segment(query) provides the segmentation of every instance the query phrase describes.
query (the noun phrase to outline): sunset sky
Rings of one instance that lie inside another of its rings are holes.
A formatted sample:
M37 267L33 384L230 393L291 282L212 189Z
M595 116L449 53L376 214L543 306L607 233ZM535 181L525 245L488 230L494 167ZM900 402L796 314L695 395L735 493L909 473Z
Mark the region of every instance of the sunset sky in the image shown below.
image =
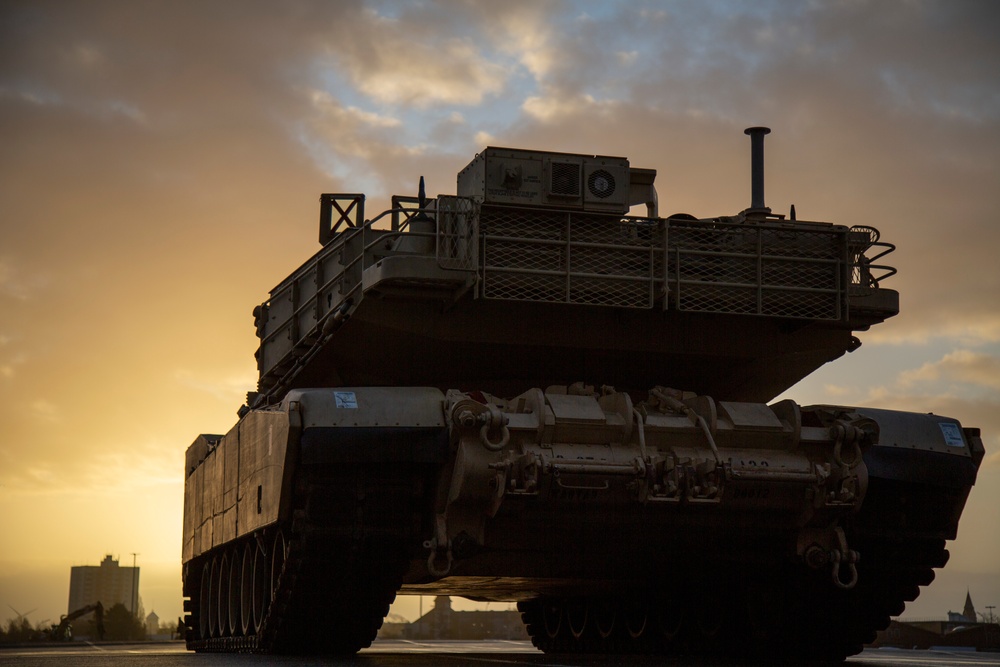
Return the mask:
M67 613L70 566L98 564L106 552L129 564L137 552L144 608L171 622L181 614L180 559L184 451L198 433L225 433L256 378L253 310L271 288L317 249L318 194L366 191L370 217L384 208L391 194L415 194L418 176L426 177L429 194L454 193L456 173L487 145L626 156L633 166L656 168L661 214L732 215L749 205L749 142L742 129L766 124L766 203L780 213L795 203L799 218L875 226L899 249L887 259L900 273L885 284L901 292L901 315L861 336L863 348L814 374L784 395L803 403L855 404L945 414L982 429L988 452L947 567L905 615L931 618L961 608L968 588L979 611L1000 603L1000 139L1000 3L961 1L737 2L534 1L473 2L189 1L52 2L1 0L0 5L0 620L31 609L33 623ZM412 620L418 611L415 598L393 609Z

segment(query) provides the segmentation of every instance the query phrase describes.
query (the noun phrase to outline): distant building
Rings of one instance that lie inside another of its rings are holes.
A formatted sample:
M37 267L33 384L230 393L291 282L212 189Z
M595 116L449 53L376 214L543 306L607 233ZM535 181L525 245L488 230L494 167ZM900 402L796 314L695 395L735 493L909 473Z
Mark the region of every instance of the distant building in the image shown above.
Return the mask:
M948 620L952 623L977 623L979 620L971 599L971 594L967 589L967 596L962 614L948 610Z
M76 610L99 601L107 612L115 603L122 603L130 612L139 613L141 609L138 597L139 567L120 567L119 562L107 554L99 566L75 566L71 568L68 614ZM79 620L85 620L91 618L89 614Z
M159 626L159 618L153 610L146 618L145 620L147 636L152 637L159 634L160 631Z
M396 634L397 629L403 638L412 639L449 639L472 640L495 639L527 639L528 636L517 611L453 611L450 596L436 596L434 608L412 623L406 624L391 624L392 626L401 625L399 628L382 626L386 631L382 636L387 637Z
M971 599L971 595L968 591L963 613L949 611L947 620L892 621L887 629L879 632L876 641L871 645L877 647L890 647L925 649L942 646L972 648L982 651L1000 651L1000 624L980 622Z
M879 632L876 641L869 646L878 647L891 647L911 649L929 649L937 647L952 647L973 648L979 651L1000 651L1000 623L966 623L958 625L947 621L926 621L914 622L892 621L887 629Z

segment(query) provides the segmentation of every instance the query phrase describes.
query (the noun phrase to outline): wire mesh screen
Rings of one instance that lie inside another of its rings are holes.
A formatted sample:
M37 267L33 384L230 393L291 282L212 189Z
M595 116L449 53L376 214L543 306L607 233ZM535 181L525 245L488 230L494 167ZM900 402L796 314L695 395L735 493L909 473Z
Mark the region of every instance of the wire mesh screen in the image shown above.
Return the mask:
M439 196L436 203L436 217L437 223L436 250L438 265L445 269L466 270L473 270L477 269L478 251L478 205L473 199L451 196Z
M836 320L844 316L851 265L845 228L821 225L623 218L566 212L529 210L501 207L483 207L481 215L482 253L482 295L487 298L649 308L663 298L663 307L693 312L762 315L792 318Z
M843 275L846 249L844 230L832 227L812 231L798 227L793 229L775 225L737 225L671 220L669 230L668 264L667 279L674 306L679 310L701 312L754 314L807 319L841 319L843 299Z
M657 276L656 248L663 246L660 225L653 221L560 212L527 211L513 208L484 207L481 214L481 231L483 238L483 296L488 298L645 308L652 308L655 296L653 286Z

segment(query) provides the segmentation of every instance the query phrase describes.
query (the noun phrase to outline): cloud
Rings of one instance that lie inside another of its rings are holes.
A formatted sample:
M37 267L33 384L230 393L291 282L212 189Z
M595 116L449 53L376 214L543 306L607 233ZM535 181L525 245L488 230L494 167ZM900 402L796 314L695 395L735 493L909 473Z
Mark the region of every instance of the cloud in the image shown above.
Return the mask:
M0 476L0 482L7 493L23 496L59 496L68 498L80 495L115 498L133 497L136 491L147 490L154 486L182 486L183 448L176 443L157 440L139 440L124 446L105 447L89 452L85 458L71 466L64 465L64 461L38 460L27 466L5 470Z
M44 279L37 277L28 282L23 279L12 261L5 258L0 258L0 296L4 296L23 301L29 299L35 290L45 283Z
M183 478L176 473L183 449L175 443L151 439L129 448L115 448L96 456L94 461L84 469L80 478L79 491L92 492L112 497L127 497L137 491L156 486L179 487L183 485Z
M62 414L58 407L52 403L44 399L36 399L29 404L29 410L39 420L50 423L58 423L62 421Z
M478 105L488 96L496 94L503 89L507 76L506 69L488 59L479 45L469 37L436 35L434 39L413 39L427 33L430 27L422 21L409 22L404 18L388 17L370 8L355 17L357 21L350 25L342 25L337 39L328 43L327 51L354 88L378 104L399 105L412 105L418 108L436 105Z
M1000 451L995 450L991 452L988 451L982 463L982 468L985 469L987 468L1000 470Z
M497 12L487 17L488 24L497 26L499 30L492 34L495 43L500 50L516 58L528 71L537 82L547 78L564 56L553 39L556 32L553 28L560 23L543 5L535 5L531 3L517 3L510 9L503 4L493 5Z
M865 342L875 345L902 345L925 344L935 340L950 339L962 345L972 346L1000 342L1000 314L987 310L971 309L970 299L959 299L958 309L953 301L919 303L920 311L914 314L904 312L903 316L889 321L889 325L879 327L865 334ZM976 293L987 291L976 288ZM954 312L960 309L965 312Z
M188 369L178 369L173 373L174 380L183 387L190 388L211 396L229 406L239 406L245 401L247 392L256 389L256 375L233 375L221 379Z
M17 372L17 367L23 364L27 361L27 355L23 352L18 351L11 354L9 348L14 342L14 337L0 332L0 377L8 380L13 379Z
M975 427L980 429L987 454L982 466L990 468L1000 465L1000 459L996 455L1000 448L1000 396L997 370L1000 359L992 353L967 350L957 350L946 354L936 361L924 363L917 367L903 370L883 384L876 384L866 387L829 387L828 400L853 405L868 406L919 413L931 413L958 419L965 427Z
M25 470L25 474L27 485L32 487L51 488L56 477L51 467L43 464L29 467Z
M831 384L823 384L823 390L826 395L836 400L851 396L854 392L853 388Z
M345 106L328 93L323 91L314 90L308 92L313 107L319 114L319 122L329 127L341 128L336 138L342 140L347 136L365 130L374 130L399 127L402 123L398 118L364 110L351 106Z
M521 107L529 117L544 123L551 123L571 121L580 116L591 118L595 116L610 115L616 105L609 102L600 102L590 95L585 94L570 98L550 94L546 96L533 96L526 99Z
M639 59L639 52L635 50L630 51L619 51L615 53L615 55L620 65L627 66L634 64Z
M907 388L919 383L926 383L944 380L982 386L1000 392L1000 358L987 353L977 352L962 349L952 352L935 362L929 362L914 370L901 373L898 382L899 386Z

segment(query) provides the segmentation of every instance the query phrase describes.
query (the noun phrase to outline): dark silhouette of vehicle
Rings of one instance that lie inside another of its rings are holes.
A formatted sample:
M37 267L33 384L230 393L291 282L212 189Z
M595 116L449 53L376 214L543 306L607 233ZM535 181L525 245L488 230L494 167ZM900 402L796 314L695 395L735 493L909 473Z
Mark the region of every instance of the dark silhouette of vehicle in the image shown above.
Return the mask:
M367 221L362 194L322 195L319 251L271 291L270 298L255 309L259 382L227 435L200 435L187 451L183 551L188 646L194 650L343 654L369 646L396 594L459 595L482 601L516 601L534 645L550 653L695 653L841 658L856 653L942 568L984 452L979 432L947 417L866 408L767 402L820 366L858 348L860 333L898 313L898 293L882 285L896 270L880 262L892 248L873 227L805 221L773 213L763 202L763 138L767 128L752 128L752 206L731 217L660 216L654 170L634 168L623 158L488 147L458 174L457 195L403 197L393 197L392 209Z

